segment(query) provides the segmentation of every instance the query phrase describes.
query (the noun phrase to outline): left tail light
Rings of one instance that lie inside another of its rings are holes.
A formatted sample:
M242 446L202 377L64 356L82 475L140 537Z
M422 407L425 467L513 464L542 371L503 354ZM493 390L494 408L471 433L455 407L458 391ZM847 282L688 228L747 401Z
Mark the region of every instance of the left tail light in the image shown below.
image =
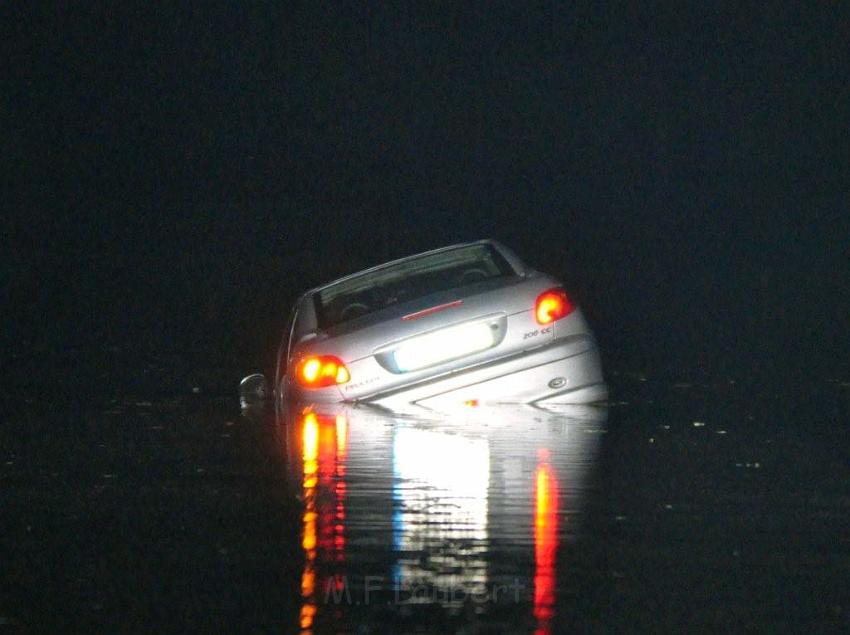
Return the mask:
M347 383L350 379L350 374L344 363L337 356L311 356L301 360L296 367L295 377L299 385L308 388L318 388Z

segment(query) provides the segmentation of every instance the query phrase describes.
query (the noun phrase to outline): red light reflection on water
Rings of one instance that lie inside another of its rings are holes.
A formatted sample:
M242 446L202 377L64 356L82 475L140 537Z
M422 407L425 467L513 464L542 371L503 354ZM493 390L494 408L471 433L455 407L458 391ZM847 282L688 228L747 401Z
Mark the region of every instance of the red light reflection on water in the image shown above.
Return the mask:
M554 470L550 464L548 450L542 448L538 453L538 463L535 475L534 497L535 501L534 526L534 553L535 565L534 582L533 613L538 622L536 633L543 635L551 632L551 619L554 614L556 571L556 556L558 544L558 483Z
M317 560L331 557L337 563L345 560L345 501L346 485L344 479L348 440L347 418L343 414L331 419L308 411L304 416L302 423L303 495L305 507L303 518L302 546L305 556L305 563L301 581L301 590L303 601L299 617L299 624L302 634L311 634L318 608L317 597L319 592L324 592L325 586L320 587L317 572ZM325 581L325 585L334 585L337 589L341 588L342 580L338 575Z

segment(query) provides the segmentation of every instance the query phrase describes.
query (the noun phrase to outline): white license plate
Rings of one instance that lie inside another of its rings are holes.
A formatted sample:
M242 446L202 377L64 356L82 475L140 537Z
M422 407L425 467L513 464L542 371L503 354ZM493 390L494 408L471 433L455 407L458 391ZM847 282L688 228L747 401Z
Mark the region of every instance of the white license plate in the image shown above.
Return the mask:
M401 371L412 371L455 359L490 348L494 345L495 332L487 323L479 322L471 324L462 324L414 337L402 343L393 353L395 365Z

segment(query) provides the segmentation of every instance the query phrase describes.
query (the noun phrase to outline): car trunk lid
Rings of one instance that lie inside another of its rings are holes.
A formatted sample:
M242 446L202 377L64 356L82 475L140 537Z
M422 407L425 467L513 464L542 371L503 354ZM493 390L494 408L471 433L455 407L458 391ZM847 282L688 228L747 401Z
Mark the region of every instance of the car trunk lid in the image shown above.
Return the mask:
M514 278L495 284L491 281L460 290L437 294L413 302L396 305L331 329L309 344L311 354L331 354L340 356L351 371L351 381L340 387L348 401L374 392L396 388L441 374L545 344L553 338L551 325L543 328L535 322L533 308L537 294L551 282L544 275L525 278Z

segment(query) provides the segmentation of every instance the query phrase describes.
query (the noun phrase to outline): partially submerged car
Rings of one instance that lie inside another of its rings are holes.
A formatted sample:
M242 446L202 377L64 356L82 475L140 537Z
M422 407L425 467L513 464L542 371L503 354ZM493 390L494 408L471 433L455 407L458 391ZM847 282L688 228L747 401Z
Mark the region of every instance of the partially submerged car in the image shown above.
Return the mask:
M558 280L528 267L512 251L491 239L446 247L373 267L310 290L296 302L278 354L275 389L279 398L312 402L365 402L389 407L414 403L424 407L484 403L585 403L607 398L596 341L582 314Z

